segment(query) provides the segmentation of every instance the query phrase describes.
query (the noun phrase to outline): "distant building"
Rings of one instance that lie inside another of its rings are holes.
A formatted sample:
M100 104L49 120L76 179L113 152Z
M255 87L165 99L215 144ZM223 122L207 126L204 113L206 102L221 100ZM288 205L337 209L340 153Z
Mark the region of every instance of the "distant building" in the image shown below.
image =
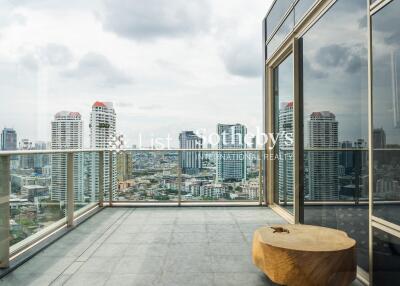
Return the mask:
M24 169L34 169L34 155L20 155L19 158L19 168ZM33 144L31 140L24 138L26 139L21 139L21 140L19 144L19 149L22 150L33 150Z
M257 137L255 136L251 138L251 147L250 145L251 148L256 149L257 147Z
M217 181L221 182L226 181L244 181L247 177L247 166L246 153L238 151L225 152L217 151ZM238 124L217 124L217 132L220 139L218 145L218 149L245 149L246 146L245 141L245 137L247 133L247 129L244 125Z
M83 148L83 124L80 113L76 112L61 111L56 114L51 124L51 148L54 150L78 150ZM51 154L52 162L52 176L51 199L62 202L66 200L67 182L67 154ZM83 185L83 153L76 153L74 156L74 165L73 169L74 179L74 193L75 201L79 202L84 200Z
M17 134L15 130L11 128L4 128L1 134L1 150L5 151L16 150L17 150Z
M97 101L92 105L92 109L90 117L90 147L93 149L108 149L110 141L116 136L116 114L112 102L103 102ZM107 151L104 158L104 195L107 199L109 192L109 185L112 184L112 193L115 197L117 189L116 162L116 156L112 154L111 162ZM91 158L90 171L89 177L90 183L89 189L92 193L90 197L97 200L98 198L98 192L97 192L99 184L99 159L98 154L93 154ZM110 163L111 165L111 183L110 180Z
M309 178L308 182L309 186L309 195L311 200L339 200L339 186L338 177L339 173L338 168L339 164L338 159L338 153L327 150L328 151L314 151L308 152L309 174ZM338 148L338 123L334 114L328 111L323 111L321 112L313 112L310 116L308 123L309 132L309 136L308 140L310 148Z
M373 129L373 148L384 148L386 145L386 134L383 128Z
M351 172L354 166L354 151L350 150L344 150L339 153L339 165L344 167L340 169L342 175L347 174ZM353 143L350 141L344 141L340 143L341 148L344 149L349 149L353 148Z
M200 196L205 200L218 200L226 197L228 193L228 190L226 185L221 184L215 183L217 184L210 184L202 185L200 188Z
M46 154L38 154L34 155L34 168L36 173L42 173L42 168L46 166L50 165L50 155ZM50 149L51 147L51 142L50 144L46 142L38 141L40 142L35 142L34 146L34 150L43 150Z
M278 164L278 175L279 173L278 181L279 197L279 201L286 205L289 202L293 202L294 177L293 174L293 146L284 144L283 140L278 143L279 153L282 159L274 161ZM289 102L282 102L279 111L279 132L289 133L293 134L293 101Z
M195 174L199 172L202 168L202 151L182 151L181 164L183 174ZM184 131L179 134L179 143L181 149L202 149L203 143L202 138L198 136L192 131Z
M34 202L36 198L37 199L41 199L48 198L48 187L44 186L36 185L25 185L27 186L23 186L21 190L21 196L22 198L26 198L29 202Z
M122 182L132 179L133 163L132 157L132 153L128 152L122 152L117 154L117 180L119 183Z
M246 196L245 199L252 200L257 200L259 196L259 183L255 181L249 181L251 182L246 182L242 187L242 191L245 195Z
M19 149L22 150L32 150L34 145L32 141L28 139L21 139L20 143L19 144Z

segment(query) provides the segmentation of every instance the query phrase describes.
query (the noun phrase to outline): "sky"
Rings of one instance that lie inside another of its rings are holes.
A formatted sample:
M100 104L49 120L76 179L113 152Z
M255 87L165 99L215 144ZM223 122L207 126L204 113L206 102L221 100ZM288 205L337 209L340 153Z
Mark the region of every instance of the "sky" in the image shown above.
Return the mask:
M11 127L17 130L18 139L28 138L34 141L50 141L50 123L56 113L64 110L82 113L84 123L84 135L87 148L89 136L89 116L92 104L96 101L113 101L117 115L117 132L124 135L127 145L137 144L141 133L143 144L148 144L151 138L171 136L175 145L180 131L186 130L201 130L205 134L215 132L217 123L243 123L251 133L262 128L262 20L273 0L92 0L88 1L12 0L0 0L0 95L3 99L0 105L0 128Z

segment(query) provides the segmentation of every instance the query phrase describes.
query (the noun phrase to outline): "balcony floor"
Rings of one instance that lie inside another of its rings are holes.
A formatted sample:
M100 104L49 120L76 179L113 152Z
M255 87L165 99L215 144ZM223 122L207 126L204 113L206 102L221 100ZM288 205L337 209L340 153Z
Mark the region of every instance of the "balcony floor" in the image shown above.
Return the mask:
M1 280L1 285L97 285L145 285L170 285L174 286L185 285L247 285L274 285L251 262L251 244L253 231L260 226L267 224L286 223L278 215L268 208L250 207L238 207L164 208L156 207L154 208L106 208L73 230Z

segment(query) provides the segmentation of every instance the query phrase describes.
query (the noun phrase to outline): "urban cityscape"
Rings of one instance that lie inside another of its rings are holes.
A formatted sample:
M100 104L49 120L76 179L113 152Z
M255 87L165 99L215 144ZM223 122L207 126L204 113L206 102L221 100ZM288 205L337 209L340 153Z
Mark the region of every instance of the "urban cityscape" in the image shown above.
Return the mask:
M171 150L142 150L132 146L134 151L117 151L104 157L104 195L107 201L111 183L113 201L178 201L178 173L181 172L181 199L187 201L244 200L255 201L259 199L259 154L256 150L256 137L251 138L251 146L246 146L244 137L247 133L246 126L239 124L217 124L217 133L225 138L219 142L214 152L209 143L206 150L202 139L193 131L182 131L179 136L179 149L199 149L199 151L187 151L179 152ZM57 153L55 154L26 155L12 156L10 161L11 173L11 244L14 244L64 217L66 212L67 174L67 154ZM60 111L55 114L51 126L51 140L47 142L34 142L25 138L19 140L17 131L11 128L4 128L1 134L1 151L26 150L83 150L84 134L83 129L84 123L79 112ZM99 152L79 152L74 154L73 167L75 208L79 209L99 200ZM92 106L89 125L90 149L105 149L110 148L116 136L117 115L112 103L96 101ZM243 149L243 151L223 151L223 149ZM252 151L244 150L250 147Z
M185 201L255 201L259 199L260 184L259 177L260 159L255 136L251 140L251 146L246 146L244 138L247 133L246 126L239 124L217 124L216 130L225 140L219 140L216 150L204 145L203 138L193 131L182 131L179 135L179 149L189 149L193 151L159 150L146 150L133 148L129 151L114 152L104 158L104 195L107 200L111 184L113 201L177 201L179 186L181 199ZM304 163L305 201L313 201L366 200L368 195L367 155L365 142L361 139L355 142L347 141L339 142L338 137L340 126L334 114L328 111L310 113L307 123L308 133ZM67 155L62 153L55 154L27 155L12 156L11 161L11 225L12 245L52 223L65 217L67 184ZM54 119L51 123L51 142L33 142L25 138L18 140L16 129L4 128L1 134L1 151L22 150L83 150L83 129L84 123L79 112L62 111L55 114ZM74 154L74 193L75 207L78 209L99 200L99 152L79 152ZM90 131L90 149L109 148L116 135L117 115L112 103L96 101L92 106L89 125ZM289 208L293 205L293 146L278 142L276 165L279 175L279 203ZM279 114L279 130L288 133L293 132L293 102L282 102ZM383 198L399 193L397 182L387 182L383 173L376 179L377 193ZM386 139L384 129L375 129L374 136L377 146L384 146ZM313 151L313 148L342 148L344 151ZM391 193L380 192L387 184L391 184ZM243 149L243 151L230 151L233 149ZM244 150L250 147L252 151Z

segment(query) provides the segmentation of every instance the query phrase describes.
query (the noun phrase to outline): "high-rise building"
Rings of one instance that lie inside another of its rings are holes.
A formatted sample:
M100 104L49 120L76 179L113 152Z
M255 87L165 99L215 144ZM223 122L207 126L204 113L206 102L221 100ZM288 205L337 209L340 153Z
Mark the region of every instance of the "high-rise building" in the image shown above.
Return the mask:
M344 174L348 174L352 172L353 171L354 163L354 151L348 150L345 149L349 149L353 148L353 143L350 141L344 141L340 143L341 148L346 150L344 150L339 152L339 165L343 167L344 169Z
M92 109L90 119L90 147L93 149L105 149L109 148L110 141L116 136L116 113L111 102L103 102L97 101L92 105ZM116 165L116 156L112 154L111 159L107 151L104 158L104 195L107 199L109 192L109 187L111 183L113 197L115 197L117 189ZM92 161L90 165L91 168L89 176L90 182L90 188L91 192L90 197L98 199L98 194L97 192L99 184L99 159L98 154L93 154L91 158ZM110 164L111 166L111 182L110 180Z
M255 136L251 138L251 147L250 145L251 148L256 149L257 147L257 137Z
M36 173L42 173L42 168L50 165L50 155L48 154L35 154L34 157L34 168ZM49 148L49 145L51 148L51 144L46 143L48 142L39 141L37 142L35 142L33 149L36 150L45 150Z
M339 200L338 169L338 153L334 151L318 151L308 151L309 169L309 180L308 178L309 195L311 200ZM328 111L323 111L321 112L313 112L310 116L308 123L309 132L308 139L310 148L338 148L338 123L334 114Z
M293 146L285 144L284 139L278 143L280 159L278 161L278 172L279 176L278 180L279 196L279 201L285 204L288 202L293 202L293 190L294 186L293 167ZM279 132L292 133L293 135L293 101L289 102L282 102L279 111Z
M133 163L132 153L128 152L122 152L117 154L117 181L119 182L123 182L132 179Z
M217 181L242 181L247 179L247 166L246 153L238 151L224 152L219 151L217 154ZM243 125L239 124L217 124L217 131L219 138L218 149L244 149L246 145L245 138L248 129Z
M182 151L181 164L182 172L185 174L195 174L199 172L202 167L202 151ZM181 149L202 149L203 140L192 131L184 131L179 134L179 143Z
M17 134L15 130L11 128L4 128L1 134L1 150L6 151L12 150L16 150L17 148Z
M78 112L61 111L56 114L51 124L51 148L54 150L78 150L83 148L83 124L81 116ZM67 180L67 154L51 154L52 162L52 174L51 199L62 202L66 202ZM80 202L84 200L83 185L83 153L74 153L74 160L73 170L74 180L74 195L75 201Z
M386 144L386 134L383 128L378 128L373 130L373 147L376 148L384 148Z

